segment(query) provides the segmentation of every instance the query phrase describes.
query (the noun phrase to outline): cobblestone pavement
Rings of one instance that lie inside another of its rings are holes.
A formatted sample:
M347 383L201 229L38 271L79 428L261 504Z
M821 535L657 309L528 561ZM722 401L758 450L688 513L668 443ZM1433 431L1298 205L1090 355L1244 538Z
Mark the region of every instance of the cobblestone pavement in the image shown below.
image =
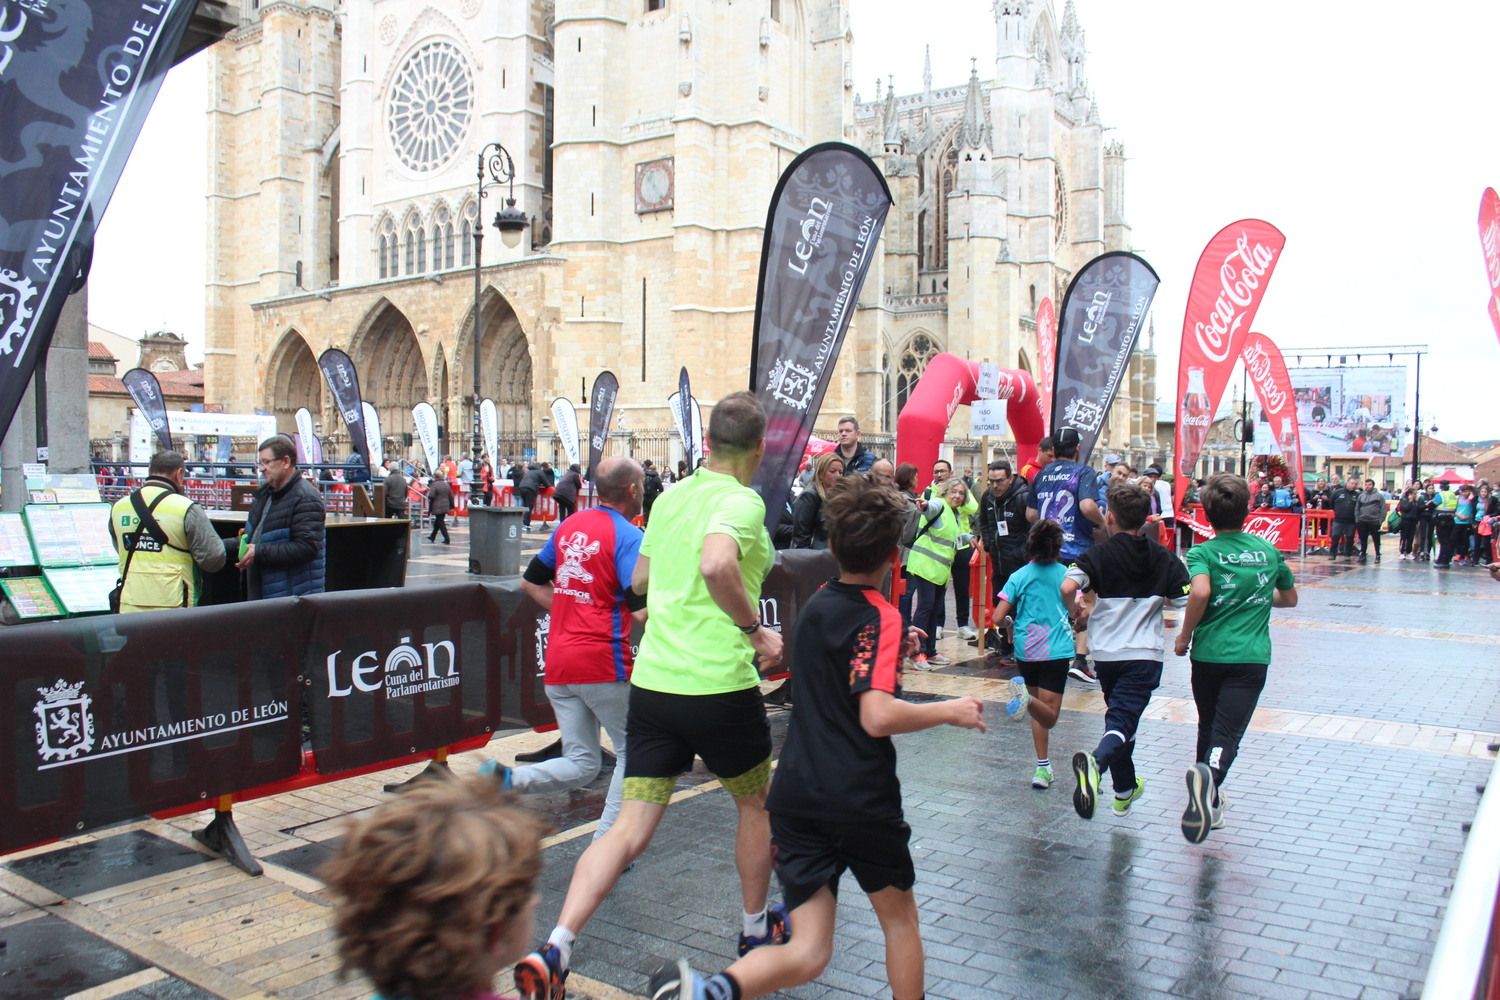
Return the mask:
M1500 659L1493 654L1500 588L1479 572L1405 564L1331 569L1322 558L1300 566L1301 607L1276 613L1271 678L1227 787L1228 825L1199 848L1187 845L1178 829L1195 721L1185 661L1169 658L1163 684L1141 727L1137 760L1148 789L1129 817L1080 821L1071 810L1067 758L1098 740L1104 707L1096 690L1071 687L1050 750L1060 778L1049 792L1032 791L1029 727L1007 722L999 704L1009 672L972 659L972 648L946 639L954 667L907 677L913 698L974 694L986 700L990 732L933 731L897 738L933 998L1408 997L1418 993L1477 798L1492 763L1485 746L1500 730ZM381 802L381 784L416 772L409 767L236 806L239 825L267 874L254 880L202 852L190 836L207 814L117 827L10 858L0 867L0 996L17 1000L46 997L356 997L369 995L368 983L339 980L319 867L348 818ZM577 945L569 996L602 1000L638 995L658 961L680 955L713 970L730 961L739 903L732 861L733 805L702 770L684 776L656 842L602 908ZM852 885L843 893L836 955L821 979L787 994L801 999L885 996L880 935L871 909ZM560 829L549 841L538 929L549 927L601 804L607 773L584 791L530 800ZM463 572L465 549L456 533L451 553L422 542L414 554L413 583ZM459 773L550 741L548 736L515 732L452 762Z

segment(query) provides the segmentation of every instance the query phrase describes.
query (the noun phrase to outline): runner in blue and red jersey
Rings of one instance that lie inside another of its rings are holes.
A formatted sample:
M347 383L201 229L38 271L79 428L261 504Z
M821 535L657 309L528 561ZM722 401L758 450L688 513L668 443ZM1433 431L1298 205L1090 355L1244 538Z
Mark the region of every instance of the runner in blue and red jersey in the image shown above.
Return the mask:
M1095 526L1103 525L1103 517L1096 498L1098 494L1097 474L1092 468L1077 461L1081 437L1076 428L1064 427L1054 435L1055 458L1036 475L1027 509L1027 521L1052 520L1062 526L1063 544L1059 557L1061 563L1068 566L1092 546ZM1088 664L1086 633L1080 629L1075 635L1075 655L1068 674L1078 680L1097 684L1097 677Z

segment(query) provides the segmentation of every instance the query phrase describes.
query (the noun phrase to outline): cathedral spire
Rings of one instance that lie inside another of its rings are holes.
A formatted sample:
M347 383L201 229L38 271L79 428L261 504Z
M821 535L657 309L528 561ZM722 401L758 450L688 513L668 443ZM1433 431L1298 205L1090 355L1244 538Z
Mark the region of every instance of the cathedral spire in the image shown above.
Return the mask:
M977 70L977 59L971 61L971 74L966 95L964 116L960 136L963 148L974 149L982 148L986 145L987 117L984 111L984 99Z
M930 49L930 44L925 47L923 79L924 91L924 105L931 105L933 100L932 95L932 71Z

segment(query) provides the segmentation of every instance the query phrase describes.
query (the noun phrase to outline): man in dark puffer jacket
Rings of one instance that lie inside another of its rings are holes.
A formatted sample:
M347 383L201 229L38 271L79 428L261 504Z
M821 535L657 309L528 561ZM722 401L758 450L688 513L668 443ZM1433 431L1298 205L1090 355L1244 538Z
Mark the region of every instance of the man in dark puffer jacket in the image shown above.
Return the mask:
M317 488L298 474L292 440L280 435L262 441L258 450L258 464L265 480L254 496L246 522L246 548L236 567L247 573L248 598L258 599L321 593L324 589L325 549L325 508Z

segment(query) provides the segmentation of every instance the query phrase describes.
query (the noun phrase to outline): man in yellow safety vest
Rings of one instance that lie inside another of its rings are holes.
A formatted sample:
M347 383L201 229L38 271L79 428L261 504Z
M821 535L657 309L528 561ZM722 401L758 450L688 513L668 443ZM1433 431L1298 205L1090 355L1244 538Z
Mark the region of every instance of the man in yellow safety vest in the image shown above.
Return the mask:
M111 510L110 529L118 551L121 578L120 613L127 613L197 605L201 591L201 572L213 573L224 566L227 556L226 542L217 535L204 510L184 495L184 460L178 452L162 451L151 458L147 479L138 490L116 502Z

